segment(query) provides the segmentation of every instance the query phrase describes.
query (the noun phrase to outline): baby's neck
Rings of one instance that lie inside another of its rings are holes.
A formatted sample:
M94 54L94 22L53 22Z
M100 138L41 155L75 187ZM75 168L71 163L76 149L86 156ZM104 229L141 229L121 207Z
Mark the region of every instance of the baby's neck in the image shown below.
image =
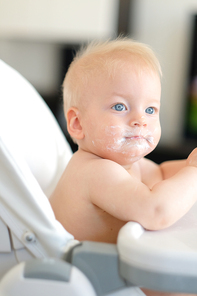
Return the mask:
M136 177L139 177L140 166L139 163L142 158L140 157L136 157L136 158L132 160L133 161L129 163L124 165L119 163L119 165L123 167L130 175L135 176L136 173ZM90 151L88 151L79 146L78 153L85 153L85 155L91 158L93 157L94 158L102 159L102 157L98 155L93 153Z
M138 162L139 161L135 162L134 163L123 166L126 171L131 175L138 177L136 178L141 178L140 175L140 167Z

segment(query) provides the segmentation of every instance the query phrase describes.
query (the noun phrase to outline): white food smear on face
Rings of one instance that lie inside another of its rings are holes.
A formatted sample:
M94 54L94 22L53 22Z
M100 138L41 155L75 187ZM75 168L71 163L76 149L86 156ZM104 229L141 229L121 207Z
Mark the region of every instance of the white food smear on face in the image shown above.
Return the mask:
M108 134L111 140L112 137L110 136L114 136L113 141L106 146L105 148L108 150L112 150L115 152L122 152L123 154L127 153L123 148L127 149L125 148L130 147L128 148L136 147L141 150L148 150L150 147L149 143L153 145L154 143L154 138L147 132L143 133L141 128L137 127L134 128L133 131L128 130L124 130L119 126L110 126L105 128L105 132L107 136ZM116 137L119 133L119 138L114 137ZM133 137L137 136L140 138L135 138Z

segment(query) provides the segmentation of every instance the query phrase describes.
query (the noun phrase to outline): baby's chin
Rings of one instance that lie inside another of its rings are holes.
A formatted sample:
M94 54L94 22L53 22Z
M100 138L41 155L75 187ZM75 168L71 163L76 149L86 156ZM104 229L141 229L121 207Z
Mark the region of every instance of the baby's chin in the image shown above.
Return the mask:
M106 158L115 162L123 166L128 166L126 165L132 164L141 159L145 156L149 154L153 149L152 150L149 146L149 149L141 150L143 149L130 149L130 151L124 151L126 150L120 151L112 151L106 155L105 156L104 158Z
M124 156L125 153L125 157L127 155L132 158L133 157L142 157L150 153L155 147L154 143L152 143L144 139L139 139L137 140L128 142L120 148L120 150Z

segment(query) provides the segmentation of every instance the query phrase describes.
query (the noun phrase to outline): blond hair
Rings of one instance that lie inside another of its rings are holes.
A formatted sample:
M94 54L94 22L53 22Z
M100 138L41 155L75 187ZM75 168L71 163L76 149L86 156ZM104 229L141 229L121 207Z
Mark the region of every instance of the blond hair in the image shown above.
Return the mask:
M117 69L124 66L127 61L132 61L134 65L140 68L146 68L155 73L160 77L162 76L161 67L159 62L156 56L150 47L142 43L137 42L128 38L116 38L118 39L101 42L92 42L85 47L82 48L76 55L68 70L63 83L64 108L65 114L70 107L78 107L79 104L82 104L84 91L88 89L88 83L91 83L91 79L95 77L99 73L105 74L107 73L109 77L113 77Z

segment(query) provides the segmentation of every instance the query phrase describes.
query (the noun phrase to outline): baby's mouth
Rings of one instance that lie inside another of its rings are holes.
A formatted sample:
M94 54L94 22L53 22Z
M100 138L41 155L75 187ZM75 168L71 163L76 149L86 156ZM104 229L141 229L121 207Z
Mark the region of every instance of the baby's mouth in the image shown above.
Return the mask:
M124 137L126 141L138 141L147 140L144 136L140 135L129 135L131 136L127 135Z
M152 136L148 135L145 136L141 135L127 135L124 137L125 141L133 141L131 140L136 141L140 141L140 142L144 140L150 143L150 144L155 142L154 141L154 140Z
M144 140L146 139L142 136L126 136L125 139L126 139L130 140L128 139L135 140L142 140L140 139Z

